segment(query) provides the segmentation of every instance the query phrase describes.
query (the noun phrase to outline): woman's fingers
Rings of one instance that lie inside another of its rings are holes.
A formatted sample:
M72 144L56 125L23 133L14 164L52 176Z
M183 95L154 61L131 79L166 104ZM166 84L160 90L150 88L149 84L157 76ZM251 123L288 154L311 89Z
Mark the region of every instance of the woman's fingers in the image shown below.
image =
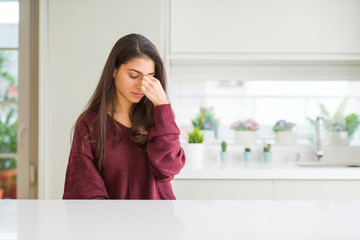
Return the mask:
M164 104L168 103L166 95L163 89L159 80L154 77L148 75L143 77L141 84L142 84L141 89L147 97L148 99L152 101L155 106L157 105Z
M142 84L141 89L144 93L147 98L154 103L155 99L153 92L154 92L154 87L150 82L152 81L146 76L144 76L141 83Z
M147 75L147 76L150 80L157 81L160 83L160 81L158 79L151 75Z
M144 86L148 89L149 89L154 85L150 82L152 81L148 78L146 78L144 77L142 81L142 85Z

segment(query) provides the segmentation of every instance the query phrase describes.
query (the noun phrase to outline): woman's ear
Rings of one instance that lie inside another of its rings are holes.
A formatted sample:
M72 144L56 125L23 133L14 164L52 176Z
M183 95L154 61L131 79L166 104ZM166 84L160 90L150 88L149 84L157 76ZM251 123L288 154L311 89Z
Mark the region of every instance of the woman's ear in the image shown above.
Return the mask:
M115 78L117 71L117 69L115 67L113 74L114 79Z

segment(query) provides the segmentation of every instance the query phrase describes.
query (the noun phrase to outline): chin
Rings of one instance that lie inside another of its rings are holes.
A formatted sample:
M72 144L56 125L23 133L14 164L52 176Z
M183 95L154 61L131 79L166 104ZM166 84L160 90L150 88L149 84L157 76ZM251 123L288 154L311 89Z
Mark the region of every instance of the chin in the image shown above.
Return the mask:
M131 101L133 103L139 103L143 98L144 97L140 98L132 98Z

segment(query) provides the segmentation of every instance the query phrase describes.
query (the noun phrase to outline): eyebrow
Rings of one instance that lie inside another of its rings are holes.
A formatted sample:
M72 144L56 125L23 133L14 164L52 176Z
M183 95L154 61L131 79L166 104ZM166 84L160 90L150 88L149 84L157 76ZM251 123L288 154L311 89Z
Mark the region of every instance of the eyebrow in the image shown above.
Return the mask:
M143 73L135 69L128 69L129 71L133 71L140 74L144 74ZM146 74L148 75L155 75L155 72L151 73Z

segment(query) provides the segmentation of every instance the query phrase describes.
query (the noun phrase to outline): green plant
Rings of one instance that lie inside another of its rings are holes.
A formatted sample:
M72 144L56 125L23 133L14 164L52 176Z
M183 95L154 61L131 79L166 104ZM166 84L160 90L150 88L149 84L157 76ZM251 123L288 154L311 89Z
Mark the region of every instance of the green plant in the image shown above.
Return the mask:
M204 135L200 133L199 127L198 129L196 126L192 132L188 132L188 138L189 136L188 143L202 143L204 139Z
M14 117L15 113L15 109L11 108L9 112L7 114L4 120L2 118L0 114L0 153L16 153L17 151L17 120L13 121L12 121ZM0 170L3 169L14 169L17 167L17 163L16 159L12 158L3 158L1 159L0 160Z
M268 144L264 146L263 151L266 152L270 152L271 148L271 144Z
M291 122L287 122L284 120L280 120L278 121L277 121L275 125L274 125L272 130L275 132L280 131L292 131L292 129L296 124Z
M339 106L333 117L330 117L330 115L328 111L324 105L320 103L319 104L319 108L320 106L321 113L325 118L323 121L324 126L326 130L330 132L334 132L347 131L348 133L348 141L350 141L354 134L360 123L358 114L352 113L346 116L344 116L344 112L348 98L346 96ZM308 117L307 118L307 119L314 128L316 123L316 121Z
M15 97L10 95L9 93L9 89L14 88L17 92L17 88L15 87L16 83L16 81L15 77L10 74L7 70L9 68L10 62L11 53L12 52L4 50L6 51L0 51L0 81L3 80L5 84L2 86L3 88L0 92L0 101L13 100L15 100Z
M245 152L251 152L251 148L245 148Z
M17 168L17 159L13 158L2 158L4 159L0 159L0 170L4 170L15 169Z
M3 180L4 179L0 178L0 190L3 186Z
M350 139L354 136L353 135L358 127L360 123L359 118L359 116L353 113L346 117L346 128L348 132L348 139Z
M16 153L17 151L17 113L15 107L7 104L2 104L0 107L0 153ZM14 86L16 85L16 80L7 70L10 64L10 57L11 53L8 51L0 51L0 82L4 83L4 88L0 92L0 101L14 100L16 98L9 94L9 89L12 88L18 91ZM0 170L5 169L15 169L17 166L17 160L13 158L2 158L0 161Z
M226 141L223 141L221 142L222 152L226 152L227 146L227 145Z
M346 117L344 116L344 112L348 98L346 96L339 106L333 117L330 117L330 115L325 106L321 103L319 103L320 109L323 116L325 117L323 121L324 126L327 131L337 132L338 131L346 131Z
M195 117L195 118L191 120L194 128L198 128L201 130L215 130L219 124L219 119L216 119L215 117L215 113L214 113L212 108L201 108L200 111L199 115Z
M344 111L346 106L347 101L347 97L345 97L341 104L339 106L334 115L335 116L330 117L330 115L328 111L325 106L321 103L319 103L320 110L323 117L324 117L323 124L326 130L330 132L345 131L346 131L346 119L344 115ZM315 127L316 121L308 117L307 116L307 120Z

